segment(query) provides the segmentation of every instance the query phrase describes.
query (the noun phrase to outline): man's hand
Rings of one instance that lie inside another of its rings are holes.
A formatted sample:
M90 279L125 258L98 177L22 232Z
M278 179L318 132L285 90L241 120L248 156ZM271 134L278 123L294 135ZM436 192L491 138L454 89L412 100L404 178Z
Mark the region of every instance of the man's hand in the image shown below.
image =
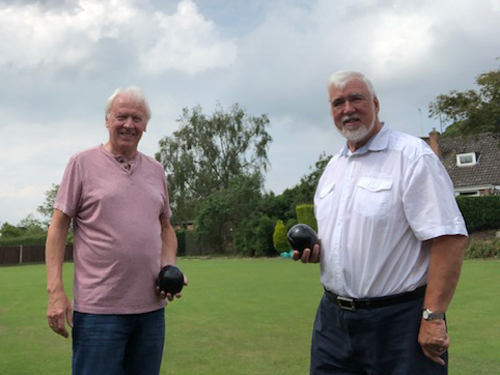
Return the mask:
M70 337L69 336L69 332L66 328L66 322L71 328L73 325L73 313L71 305L66 295L63 291L55 292L49 293L49 300L48 304L47 315L48 323L52 330L58 334L66 338Z
M180 298L182 297L182 293L178 293L174 295L173 295L170 293L166 293L163 291L161 291L159 286L157 284L156 288L156 291L160 298L165 299L166 299L169 301L173 301L175 296L175 298ZM184 286L188 286L189 281L186 275L184 273Z
M443 366L445 365L445 361L440 356L448 350L450 343L449 337L446 331L446 322L443 320L437 320L427 321L422 318L418 339L420 345L421 345L424 355L435 362Z
M307 248L303 251L302 256L300 256L300 252L296 250L293 251L292 255L292 259L295 261L299 260L303 263L319 263L320 259L320 243L314 245L312 250L308 248Z

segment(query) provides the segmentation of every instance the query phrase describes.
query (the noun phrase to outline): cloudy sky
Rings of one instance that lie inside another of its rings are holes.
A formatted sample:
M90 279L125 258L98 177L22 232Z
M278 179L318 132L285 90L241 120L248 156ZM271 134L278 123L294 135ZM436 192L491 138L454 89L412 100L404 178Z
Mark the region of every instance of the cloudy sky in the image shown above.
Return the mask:
M177 120L183 108L199 105L209 114L218 102L225 108L236 102L252 115L267 114L271 121L270 133L274 139L269 151L271 168L266 177L266 190L280 194L285 188L295 186L322 152L332 154L344 143L330 120L326 94L326 81L332 72L342 69L363 71L372 79L381 103L381 119L394 128L419 136L441 126L438 121L428 118L428 105L437 95L472 88L477 74L500 68L500 0L149 0L0 0L0 222L17 223L32 212L37 218L36 208L44 202L45 193L53 183L59 183L68 158L76 152L107 141L103 107L107 98L118 86L139 85L149 97L153 115L139 149L152 156L158 149L158 141L178 128Z

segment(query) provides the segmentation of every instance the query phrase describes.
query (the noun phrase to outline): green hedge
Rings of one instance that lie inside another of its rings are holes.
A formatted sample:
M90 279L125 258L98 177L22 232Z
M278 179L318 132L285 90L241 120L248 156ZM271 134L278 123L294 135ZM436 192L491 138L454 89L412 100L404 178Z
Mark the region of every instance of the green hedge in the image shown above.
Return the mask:
M303 204L301 205L297 205L296 208L296 213L297 219L299 223L307 224L317 232L317 222L315 218L314 211L314 205L310 204Z
M21 246L19 245L28 246L44 246L46 242L47 232L32 234L21 235L16 237L12 237L2 238L0 241L0 247L4 247Z
M500 256L500 239L492 239L494 240L479 241L471 240L464 252L464 259L498 259Z
M500 228L500 196L476 196L474 197L457 197L457 203L463 215L469 232L472 232L480 230Z

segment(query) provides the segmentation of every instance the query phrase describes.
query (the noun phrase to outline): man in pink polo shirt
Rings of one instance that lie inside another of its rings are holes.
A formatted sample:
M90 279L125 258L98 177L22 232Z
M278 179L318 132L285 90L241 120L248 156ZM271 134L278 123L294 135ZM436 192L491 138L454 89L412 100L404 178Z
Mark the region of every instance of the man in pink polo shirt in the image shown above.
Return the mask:
M158 374L160 369L165 331L164 313L165 299L173 300L174 296L160 293L156 286L156 278L162 266L176 263L177 239L170 222L170 212L166 177L161 164L137 150L138 144L150 118L150 110L146 99L141 90L135 87L117 90L108 100L106 108L106 126L110 136L106 143L74 155L68 163L56 198L52 220L47 237L46 252L48 302L47 319L53 331L67 338L69 334L66 324L72 327L73 349L73 374ZM62 277L62 269L66 239L71 221L73 221L74 239L74 299L72 307L65 292Z

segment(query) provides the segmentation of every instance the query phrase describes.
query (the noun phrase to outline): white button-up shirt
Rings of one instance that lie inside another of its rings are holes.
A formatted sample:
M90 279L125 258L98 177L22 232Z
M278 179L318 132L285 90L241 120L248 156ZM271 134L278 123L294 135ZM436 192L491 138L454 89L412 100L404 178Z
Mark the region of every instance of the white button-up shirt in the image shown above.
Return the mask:
M364 146L352 154L346 146L330 160L318 184L315 196L315 213L318 223L318 233L321 240L321 281L326 289L340 295L356 298L384 296L410 291L426 283L429 261L429 243L424 241L443 235L467 234L465 224L456 202L451 181L441 162L427 144L420 139L391 129L386 125Z

